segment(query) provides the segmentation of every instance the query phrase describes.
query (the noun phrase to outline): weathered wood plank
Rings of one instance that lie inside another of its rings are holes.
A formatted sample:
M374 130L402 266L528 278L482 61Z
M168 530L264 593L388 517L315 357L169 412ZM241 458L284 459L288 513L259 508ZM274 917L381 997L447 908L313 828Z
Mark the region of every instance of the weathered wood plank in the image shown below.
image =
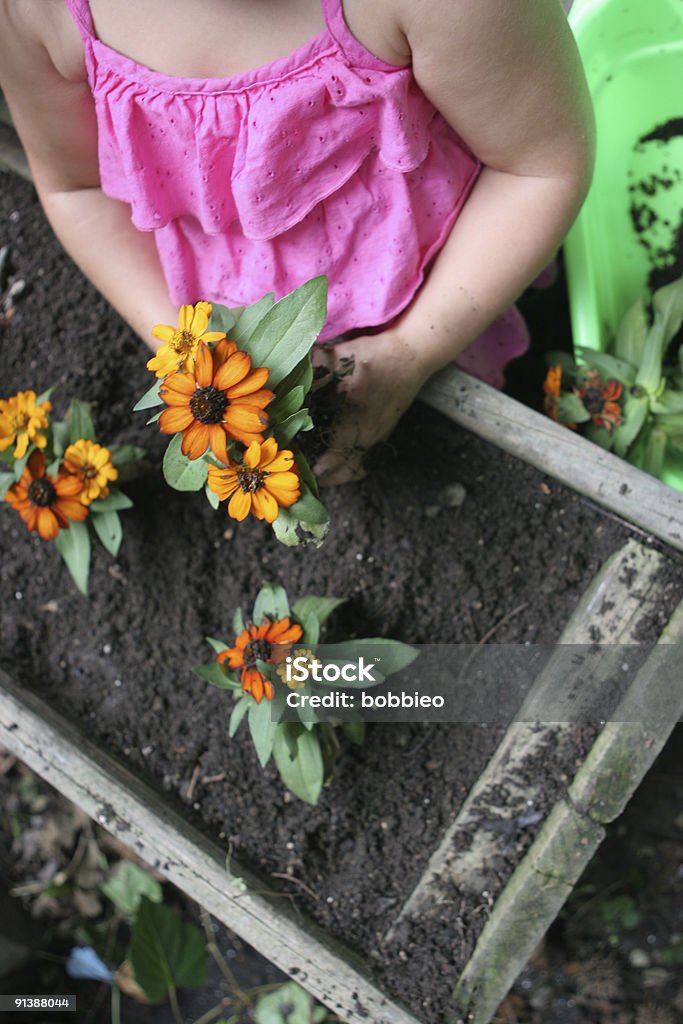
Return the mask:
M611 722L607 723L563 800L558 802L497 902L455 990L453 1023L462 1024L488 1024L501 999L501 993L507 990L564 902L605 835L604 825L618 817L683 714L683 687L681 683L681 644L683 640L683 608L681 603Z
M683 495L625 461L454 367L448 367L429 381L418 396L429 405L476 434L529 463L675 548L683 551Z
M660 591L657 576L665 561L659 553L631 540L607 561L586 591L562 633L556 655L552 656L530 690L516 721L510 727L432 856L425 871L386 937L391 938L395 927L405 917L417 917L446 898L451 884L463 891L479 894L486 888L495 864L509 841L509 835L505 829L494 830L482 827L482 818L503 824L531 811L544 788L544 778L539 775L535 785L528 782L521 768L544 749L552 750L565 733L572 732L577 712L577 701L564 715L563 698L572 692L572 681L567 674L566 645L591 645L594 639L594 628L598 622L608 643L593 655L592 664L599 671L602 649L608 658L617 650L616 645L635 643L639 624L656 604ZM552 716L546 715L550 707L557 710ZM587 682L582 668L582 687Z
M171 808L166 797L109 754L35 695L19 687L0 670L0 743L13 753L212 914L347 1021L362 1024L419 1024L415 1017L385 995L373 983L359 957L336 943L312 922L277 905L277 893L263 894L264 882L232 859L226 864L226 850L197 831ZM238 878L249 886L243 893Z

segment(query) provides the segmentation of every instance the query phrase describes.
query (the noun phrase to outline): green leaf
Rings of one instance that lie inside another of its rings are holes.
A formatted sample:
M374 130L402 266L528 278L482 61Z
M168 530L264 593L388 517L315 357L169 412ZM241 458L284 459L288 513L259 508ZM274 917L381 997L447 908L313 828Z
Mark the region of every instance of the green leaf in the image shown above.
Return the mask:
M308 409L303 408L283 420L277 421L272 424L273 430L280 447L282 447L289 443L298 433L312 429L314 425Z
M614 432L604 427L598 427L593 422L586 424L585 431L585 437L592 442L607 450L612 450L614 439Z
M222 304L212 303L212 313L209 319L209 330L212 332L223 332L227 334L232 330L236 323L237 319L234 312Z
M52 448L55 456L59 456L63 455L69 443L69 424L63 421L57 421L52 423Z
M588 421L591 417L583 405L578 395L571 393L562 393L557 401L557 414L559 423L580 423Z
M214 662L199 665L192 669L193 673L212 685L222 689L236 690L240 688L240 684L234 677L227 675L221 665L214 661Z
M127 954L135 979L151 1002L160 1002L171 988L203 985L205 979L207 954L204 936L195 926L183 921L162 903L155 903L143 896L133 925L131 942Z
M217 654L221 653L229 648L229 645L220 640L210 637L205 637L207 642Z
M278 540L286 546L291 547L301 544L302 540L297 531L299 524L297 517L292 513L291 509L281 508L278 515L272 524L273 530Z
M648 331L648 323L645 303L641 295L624 316L619 327L615 341L614 348L617 357L637 368L641 364L644 346Z
M248 722L250 731L259 761L262 767L266 766L272 751L278 723L272 720L272 714L270 702L264 697L258 705L254 699L249 697L250 705L248 712Z
M87 588L90 560L90 535L85 522L71 522L67 529L60 530L55 540L55 545L60 555L64 561L73 579L81 593L87 594Z
M39 405L49 400L57 385L52 385L46 390L42 392L37 396L36 400L36 404Z
M211 490L207 483L204 488L207 499L209 503L214 510L218 509L220 505L220 501L219 497L215 492Z
M328 597L321 597L310 595L297 600L292 609L294 615L301 622L310 616L314 616L321 626L337 608L348 600L348 598Z
M300 410L304 400L304 390L302 386L297 386L292 389L278 398L268 406L268 412L270 424L273 427L277 421L283 421Z
M378 667L381 674L385 677L401 671L410 665L419 655L419 650L407 644L396 640L383 638L361 638L325 646L326 661L331 657L337 662L356 662L368 647L372 649L371 653L379 657Z
M91 519L92 525L100 541L108 552L114 556L118 554L123 534L120 518L116 511L100 511L100 513L92 516Z
M254 606L252 616L253 622L259 626L264 616L276 621L291 615L287 594L283 587L270 583L265 583L257 596Z
M356 745L363 745L366 733L366 725L364 721L343 721L341 724L342 731L347 738Z
M595 369L603 380L614 379L629 387L634 384L636 376L636 368L632 365L611 355L579 346L577 350L587 367Z
M305 489L300 498L291 508L291 512L303 523L320 525L329 522L329 515L321 501Z
M655 421L657 428L663 430L669 435L675 435L683 433L683 414L668 416L658 416Z
M663 358L669 343L683 324L683 277L656 291L653 296L654 321L645 342L640 368L636 380L638 384L651 394L655 393L661 381Z
M683 413L683 391L667 389L658 397L650 401L650 410L655 416L660 415L674 415Z
M243 310L235 327L231 332L231 340L235 341L240 348L250 352L248 344L256 328L268 312L274 307L274 293L270 292ZM269 385L272 388L272 382L268 381Z
M162 888L160 883L147 871L130 861L122 860L114 866L107 881L100 886L100 890L121 912L126 918L132 918L137 913L142 897L146 896L151 902L158 903L162 902Z
M250 706L253 702L251 698L247 696L241 696L237 701L232 711L229 723L228 734L230 738L234 737L245 715L248 711Z
M31 444L28 447L26 452L22 458L14 460L13 468L15 481L19 481L23 473L27 463L31 455L35 449L35 445Z
M310 804L317 803L324 780L324 765L317 730L309 731L297 723L281 723L277 727L273 748L273 757L283 782L297 797ZM294 745L296 752L292 757L291 749Z
M563 351L552 351L546 354L545 359L546 364L549 368L560 366L563 376L575 377L577 374L577 366L575 361L570 353Z
M665 432L659 429L654 428L650 430L645 447L643 458L642 468L647 472L659 478L662 472L667 439Z
M278 987L275 991L260 996L254 1010L254 1018L255 1024L316 1024L316 1018L311 1015L312 1001L309 995L293 981Z
M231 625L234 632L237 635L244 631L245 627L245 623L242 610L239 606L234 612Z
M181 452L182 434L175 434L170 441L163 458L163 474L166 481L170 486L179 491L194 491L199 490L205 485L208 474L208 466L202 457L191 461Z
M145 425L151 425L158 422L164 410L160 410L154 414L146 421Z
M72 444L82 439L95 442L96 438L94 426L91 414L91 404L82 402L74 399L66 416L69 424L69 439Z
M4 499L5 495L10 487L16 483L14 473L6 472L0 472L0 500Z
M614 453L623 458L626 454L645 424L649 410L649 398L645 395L637 397L627 393L623 403L623 423L614 430L613 447Z
M135 405L132 411L139 411L155 407L159 405L164 404L163 400L160 396L160 389L163 384L163 379L159 378L153 384Z
M275 392L278 397L283 396L295 388L301 386L305 396L310 389L313 381L313 368L310 354L307 354L294 368L278 385Z
M133 507L133 503L130 498L118 489L114 487L110 487L109 494L106 498L95 500L90 506L91 513L97 515L101 513L107 513L115 511L121 511Z
M112 464L118 469L130 463L142 460L147 454L144 448L136 445L128 444L117 444L109 446L109 450L111 454Z
M248 349L255 366L268 366L270 371L268 386L273 389L291 372L309 351L325 322L326 311L327 279L321 276L305 283L275 304L259 322L250 337Z

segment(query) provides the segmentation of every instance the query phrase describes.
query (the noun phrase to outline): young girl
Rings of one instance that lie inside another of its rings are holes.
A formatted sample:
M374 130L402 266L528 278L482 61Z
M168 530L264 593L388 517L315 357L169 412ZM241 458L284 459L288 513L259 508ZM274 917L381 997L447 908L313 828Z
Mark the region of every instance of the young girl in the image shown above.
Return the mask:
M430 375L453 359L494 383L501 383L503 365L526 348L526 336L511 304L550 259L575 216L587 189L592 163L592 118L583 71L559 0L375 0L220 0L0 0L0 81L28 156L38 193L56 233L74 260L147 343L154 323L175 323L179 304L205 299L241 306L272 290L278 297L318 273L330 278L329 317L323 339L344 336L327 358L355 357L355 372L344 380L350 410L317 468L322 483L341 483L361 474L358 450L384 439Z

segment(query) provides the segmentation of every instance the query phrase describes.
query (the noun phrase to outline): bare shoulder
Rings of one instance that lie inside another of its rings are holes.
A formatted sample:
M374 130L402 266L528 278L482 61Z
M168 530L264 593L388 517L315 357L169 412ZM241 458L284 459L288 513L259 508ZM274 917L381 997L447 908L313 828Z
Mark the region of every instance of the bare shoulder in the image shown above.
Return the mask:
M414 75L425 93L484 162L500 169L528 173L554 173L573 153L592 146L592 113L582 65L560 0L385 0L393 5L397 20L409 46Z
M60 191L96 186L99 182L96 126L93 103L86 77L81 39L63 0L0 0L0 84L30 163L36 185L43 191Z
M26 73L39 72L40 68L50 66L62 77L69 81L82 81L86 78L82 43L77 29L63 0L0 0L0 48L1 64L6 74L21 73L22 64Z

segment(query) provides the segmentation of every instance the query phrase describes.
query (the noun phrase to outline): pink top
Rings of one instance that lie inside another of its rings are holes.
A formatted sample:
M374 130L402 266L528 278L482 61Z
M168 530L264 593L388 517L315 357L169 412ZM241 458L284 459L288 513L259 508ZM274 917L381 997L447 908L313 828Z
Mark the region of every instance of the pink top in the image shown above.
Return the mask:
M345 25L341 0L322 0L326 26L318 36L286 57L246 73L218 80L171 77L142 66L97 39L87 0L66 0L84 41L87 72L97 111L99 162L103 192L131 206L133 223L141 230L153 230L172 300L178 304L205 299L236 306L250 303L272 290L278 298L317 274L329 275L328 320L321 339L386 323L407 306L422 281L426 266L443 244L479 172L480 164L416 85L410 69L387 64L364 48Z

